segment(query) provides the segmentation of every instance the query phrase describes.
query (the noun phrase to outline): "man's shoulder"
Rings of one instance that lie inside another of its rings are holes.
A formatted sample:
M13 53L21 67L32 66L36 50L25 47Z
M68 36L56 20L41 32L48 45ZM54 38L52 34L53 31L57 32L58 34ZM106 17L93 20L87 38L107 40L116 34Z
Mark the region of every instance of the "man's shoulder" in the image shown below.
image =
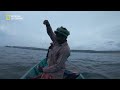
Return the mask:
M61 50L64 52L70 52L70 48L68 44L64 45L66 46L63 46Z
M65 44L66 49L70 50L69 44L66 42L66 46Z

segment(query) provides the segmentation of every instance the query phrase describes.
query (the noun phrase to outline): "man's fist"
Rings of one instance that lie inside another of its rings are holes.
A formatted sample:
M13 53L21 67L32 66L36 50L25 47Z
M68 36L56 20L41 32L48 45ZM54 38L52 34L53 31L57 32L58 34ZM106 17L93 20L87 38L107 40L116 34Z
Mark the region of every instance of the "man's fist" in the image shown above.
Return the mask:
M43 24L46 25L50 25L48 20L44 20Z

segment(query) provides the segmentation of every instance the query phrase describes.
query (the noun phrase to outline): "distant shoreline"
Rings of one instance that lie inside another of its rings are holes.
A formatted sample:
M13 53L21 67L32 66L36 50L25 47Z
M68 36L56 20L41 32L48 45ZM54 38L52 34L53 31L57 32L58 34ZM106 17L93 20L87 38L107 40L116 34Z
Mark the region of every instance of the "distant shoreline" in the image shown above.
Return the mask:
M25 49L34 50L42 50L47 51L47 49L42 48L30 47L17 46L6 46L4 47L15 48Z
M71 50L71 52L77 52L90 53L120 53L120 51L101 51L89 50ZM47 51L49 49L41 48L33 47L29 47L17 46L6 46L4 47L15 48L25 49L34 50L40 50Z

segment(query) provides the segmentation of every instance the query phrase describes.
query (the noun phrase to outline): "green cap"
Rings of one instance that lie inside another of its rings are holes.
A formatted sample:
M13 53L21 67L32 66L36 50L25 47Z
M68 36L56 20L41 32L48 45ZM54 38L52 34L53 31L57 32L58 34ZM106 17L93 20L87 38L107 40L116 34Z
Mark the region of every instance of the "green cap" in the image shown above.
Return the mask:
M61 26L60 28L56 28L58 29L54 32L57 33L61 34L66 37L71 34L70 33L66 28L65 28Z

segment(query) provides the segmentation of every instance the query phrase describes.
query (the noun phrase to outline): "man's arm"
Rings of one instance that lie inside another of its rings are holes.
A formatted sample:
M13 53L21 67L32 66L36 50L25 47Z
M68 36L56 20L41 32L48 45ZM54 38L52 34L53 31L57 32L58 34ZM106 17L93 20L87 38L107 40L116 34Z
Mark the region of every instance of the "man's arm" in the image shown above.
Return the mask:
M63 51L59 53L59 56L56 64L48 67L43 68L43 72L47 72L49 73L52 72L50 73L55 72L59 70L63 68L62 67L65 63L67 59L70 55L69 51L66 49L63 50ZM64 53L63 54L63 52L64 52Z
M48 20L46 20L42 23L45 25L46 25L47 32L53 42L55 42L56 38L56 37L52 29Z

